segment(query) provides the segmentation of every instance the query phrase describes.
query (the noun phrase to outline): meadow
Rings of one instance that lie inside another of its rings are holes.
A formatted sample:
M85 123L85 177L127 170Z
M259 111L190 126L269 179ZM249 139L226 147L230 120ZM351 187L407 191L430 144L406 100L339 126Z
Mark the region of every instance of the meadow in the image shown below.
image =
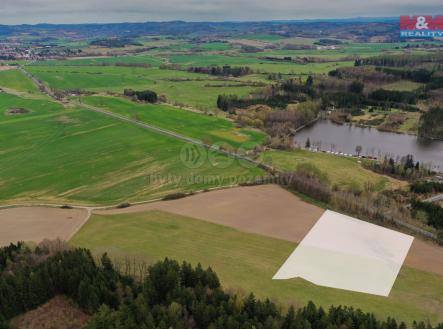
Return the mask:
M186 136L205 141L209 143L226 143L235 148L241 146L246 149L251 149L258 145L263 143L266 135L262 132L249 129L241 129L235 128L235 124L227 119L211 116L177 108L167 105L137 103L127 99L113 97L87 96L80 99L84 103L116 113L166 129L179 133Z
M69 202L85 204L108 204L161 197L174 192L192 191L231 184L239 178L250 179L262 174L262 170L256 168L250 169L244 168L236 161L226 167L217 165L226 157L217 154L219 162L205 161L198 169L189 169L180 159L180 152L187 144L179 140L161 135L130 124L83 109L65 109L58 104L48 101L30 100L0 93L0 103L3 110L0 116L0 148L2 155L0 159L0 200L4 203L24 201L29 202ZM5 116L4 110L18 106L29 109L29 113Z
M356 308L361 308L366 312L373 312L380 318L393 317L411 324L413 320L420 319L434 323L443 319L442 307L443 303L443 280L440 276L424 272L407 267L403 267L389 297L383 297L316 286L302 279L272 281L272 277L296 246L295 243L243 232L223 226L159 211L114 215L94 215L71 241L72 245L90 248L97 256L106 251L114 259L123 260L127 258L150 263L169 257L181 261L185 260L195 265L200 263L205 267L210 266L219 274L223 287L246 294L250 292L261 298L270 298L287 307L290 303L300 307L311 300L327 309L331 305L351 305Z
M42 62L35 63L35 65L52 66L93 66L122 64L126 65L137 64L143 64L155 66L158 66L164 62L160 57L158 57L147 55L136 55L134 56L113 56L105 57L75 58L68 60L50 60Z
M151 89L161 95L165 95L171 103L194 107L203 110L216 110L216 101L219 94L236 94L240 96L246 96L258 87L250 86L241 81L234 81L217 78L206 75L182 71L153 68L102 66L30 66L26 68L35 76L54 89L75 90L82 90L94 92L113 92L122 94L124 89L129 88L137 90Z
M362 190L369 185L373 190L378 191L388 188L398 187L402 185L399 181L373 172L363 168L358 162L359 160L354 158L334 156L319 152L312 152L299 149L291 151L267 151L262 154L262 161L284 171L295 171L300 164L312 164L326 174L331 184L345 190Z
M0 88L8 88L13 89L17 91L24 92L31 94L38 94L39 92L37 87L30 79L25 76L23 72L17 69L12 69L10 70L0 70Z

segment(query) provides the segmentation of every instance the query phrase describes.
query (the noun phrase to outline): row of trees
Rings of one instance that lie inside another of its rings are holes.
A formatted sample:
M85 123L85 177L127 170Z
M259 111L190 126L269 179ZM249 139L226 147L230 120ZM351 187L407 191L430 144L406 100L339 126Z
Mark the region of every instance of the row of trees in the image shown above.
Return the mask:
M406 80L410 80L416 82L422 83L426 83L430 82L434 72L423 68L417 69L403 69L393 68L381 67L377 67L376 70L381 71L387 74L392 75L401 79Z
M197 67L190 67L188 70L189 72L198 73L208 74L218 76L229 76L238 77L248 75L253 73L252 69L248 67L241 67L235 66L237 67L232 67L228 65L223 65L225 66L219 66Z
M360 59L356 62L356 66L363 65L385 66L396 67L414 66L419 65L425 63L432 63L441 64L443 61L443 54L440 52L433 52L435 53L421 54L412 54L390 55L384 55Z
M415 161L413 155L409 154L399 159L399 161L394 160L394 158L385 156L381 161L365 163L365 167L369 169L378 173L392 176L397 178L406 179L415 179L424 177L428 176L432 173L429 168L420 164L418 161Z
M402 200L397 200L388 194L380 193L377 194L371 193L375 187L368 184L362 189L339 189L331 185L326 174L311 165L305 165L297 168L295 171L283 173L279 177L279 183L289 188L326 204L332 209L354 216L358 218L383 225L398 226L405 227L410 230L414 230L414 227L408 224L414 220L413 213Z
M285 95L279 95L263 96L247 98L243 98L236 95L231 95L219 95L217 99L217 107L221 110L225 112L231 113L235 113L235 110L249 107L249 106L261 104L279 108L285 108L290 101L289 97Z
M430 181L428 182L413 182L410 186L411 192L419 194L443 193L443 183Z

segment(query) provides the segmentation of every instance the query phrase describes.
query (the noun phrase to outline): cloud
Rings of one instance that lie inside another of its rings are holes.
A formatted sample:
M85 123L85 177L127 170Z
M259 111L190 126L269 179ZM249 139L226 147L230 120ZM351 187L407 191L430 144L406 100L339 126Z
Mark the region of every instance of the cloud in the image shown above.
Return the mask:
M42 22L56 23L111 22L136 21L160 21L175 20L198 21L253 20L302 19L307 18L334 18L364 16L396 16L402 14L441 14L441 0L422 0L418 1L406 0L373 0L369 1L353 0L211 0L95 0L1 0L0 11L0 24L44 23Z

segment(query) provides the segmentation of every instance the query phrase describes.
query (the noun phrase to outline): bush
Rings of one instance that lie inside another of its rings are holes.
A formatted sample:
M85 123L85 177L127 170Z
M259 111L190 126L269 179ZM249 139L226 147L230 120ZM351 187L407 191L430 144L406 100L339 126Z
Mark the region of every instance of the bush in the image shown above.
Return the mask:
M115 207L121 209L123 208L127 208L131 206L131 204L127 202L123 202L125 203L122 203L116 206L118 207Z
M175 193L169 194L163 197L162 200L174 200L184 198L188 196L186 193L178 192L179 193Z
M124 95L130 97L135 97L137 100L146 102L153 103L157 102L158 98L156 92L149 90L139 91L135 91L131 89L125 89L124 91Z

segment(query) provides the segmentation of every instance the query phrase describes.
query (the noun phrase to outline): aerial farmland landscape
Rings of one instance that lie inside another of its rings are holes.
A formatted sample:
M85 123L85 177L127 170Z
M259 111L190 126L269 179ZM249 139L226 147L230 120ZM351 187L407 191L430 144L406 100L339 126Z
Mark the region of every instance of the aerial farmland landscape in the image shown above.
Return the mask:
M349 0L339 3L278 0L273 6L260 0L252 3L223 1L166 0L163 4L93 0L86 2L5 0L0 17L0 329L137 329L238 329L443 329L443 19L441 2L428 0L419 5L385 0L364 4Z

